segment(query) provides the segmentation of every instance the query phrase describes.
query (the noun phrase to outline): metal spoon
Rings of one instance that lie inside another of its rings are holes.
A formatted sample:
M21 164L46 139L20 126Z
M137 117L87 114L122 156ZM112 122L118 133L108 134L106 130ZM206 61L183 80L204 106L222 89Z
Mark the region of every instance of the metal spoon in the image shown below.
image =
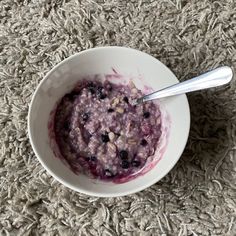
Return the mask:
M233 73L231 68L227 66L223 66L210 71L186 81L172 85L168 87L157 91L139 98L133 102L135 104L134 105L143 103L144 102L152 100L170 96L177 95L190 92L219 86L226 84L230 82L233 76Z

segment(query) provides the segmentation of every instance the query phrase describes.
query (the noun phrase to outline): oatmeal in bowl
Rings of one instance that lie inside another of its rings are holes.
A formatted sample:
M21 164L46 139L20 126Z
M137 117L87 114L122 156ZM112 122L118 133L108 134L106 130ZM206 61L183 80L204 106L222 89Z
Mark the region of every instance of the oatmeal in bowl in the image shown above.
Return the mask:
M173 167L181 156L187 141L190 124L190 115L188 102L185 94L152 102L148 102L134 106L132 100L150 92L158 90L178 82L175 76L168 68L155 58L145 53L133 49L121 47L102 47L86 50L76 54L66 59L53 68L42 80L35 91L30 104L28 118L28 131L30 142L38 160L47 171L51 175L62 184L78 192L93 196L104 197L112 197L128 195L142 190L154 184L164 177Z
M153 156L158 145L162 132L160 107L151 101L144 104L132 105L132 101L142 96L144 94L134 86L131 80L126 84L113 84L112 81L105 80L104 82L97 80L82 79L73 90L66 94L60 101L50 122L54 124L49 130L52 142L57 144L58 152L59 157L65 160L74 173L83 173L93 178L120 183L134 178L141 174L145 166L153 160Z

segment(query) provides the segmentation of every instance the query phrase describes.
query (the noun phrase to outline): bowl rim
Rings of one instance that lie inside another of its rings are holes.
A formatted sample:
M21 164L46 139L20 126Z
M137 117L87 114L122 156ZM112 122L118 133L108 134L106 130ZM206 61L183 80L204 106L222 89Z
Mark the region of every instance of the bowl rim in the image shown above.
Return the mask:
M175 78L177 84L179 81L173 72L163 63L153 56L147 53L133 48L120 46L104 46L102 47L97 47L84 50L76 53L66 58L51 68L46 74L37 86L34 92L30 102L29 107L27 121L27 129L31 146L37 158L41 164L51 176L55 178L58 182L67 187L77 192L91 196L100 197L119 197L128 195L133 194L146 189L159 181L170 172L179 160L181 156L185 149L188 139L190 130L190 126L191 120L189 103L186 94L182 94L186 102L187 116L187 120L186 129L187 131L186 136L182 150L177 154L178 158L172 162L172 164L169 168L162 172L158 179L153 178L152 180L145 183L140 186L135 188L135 189L123 191L118 193L105 193L97 192L89 190L82 189L74 186L69 182L63 179L59 176L54 173L50 168L48 168L47 164L40 156L34 143L31 132L31 125L32 121L31 117L32 111L36 96L42 85L54 71L58 69L62 65L67 63L67 62L75 57L80 56L89 52L94 51L104 50L111 49L124 50L133 51L136 53L147 56L155 60L164 66Z

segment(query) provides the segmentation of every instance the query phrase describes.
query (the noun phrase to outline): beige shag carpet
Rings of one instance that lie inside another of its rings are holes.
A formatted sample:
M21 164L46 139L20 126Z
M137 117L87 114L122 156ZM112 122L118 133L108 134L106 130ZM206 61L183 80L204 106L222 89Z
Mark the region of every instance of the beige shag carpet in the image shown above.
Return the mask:
M27 115L29 102L36 87L45 74L55 65L67 57L84 49L105 45L117 45L131 47L147 52L160 60L172 69L180 79L184 80L220 65L230 65L236 70L236 0L159 0L109 0L0 0L0 138L1 142L0 171L0 236L52 235L73 236L81 235L102 236L139 236L153 236L217 235L228 236L236 235L236 85L235 80L227 87L199 92L189 95L192 120L190 136L186 149L177 165L163 180L142 192L124 197L104 199L89 197L70 190L60 184L47 174L36 158L30 146L27 134Z

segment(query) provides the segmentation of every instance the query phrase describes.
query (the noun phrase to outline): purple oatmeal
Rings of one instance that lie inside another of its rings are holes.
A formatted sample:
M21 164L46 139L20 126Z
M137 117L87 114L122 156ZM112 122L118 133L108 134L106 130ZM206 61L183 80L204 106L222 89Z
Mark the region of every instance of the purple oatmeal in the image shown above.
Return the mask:
M144 168L146 162L153 156L158 144L161 134L161 113L159 107L155 103L151 102L135 106L131 104L131 100L143 96L142 92L131 83L127 85L116 85L108 81L102 82L96 80L90 81L84 80L76 85L74 89L63 97L57 107L54 119L54 131L55 139L61 155L75 173L83 173L95 178L105 180L117 180L133 176Z

